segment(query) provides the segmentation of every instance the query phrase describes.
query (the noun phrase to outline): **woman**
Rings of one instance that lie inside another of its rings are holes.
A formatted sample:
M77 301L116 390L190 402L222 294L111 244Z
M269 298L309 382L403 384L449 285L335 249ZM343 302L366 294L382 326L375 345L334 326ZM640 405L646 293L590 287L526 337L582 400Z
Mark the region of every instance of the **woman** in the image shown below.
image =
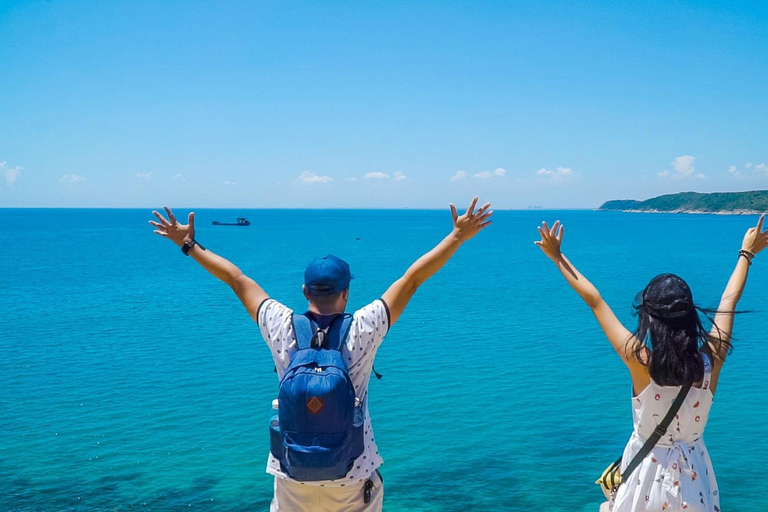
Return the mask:
M621 465L622 473L666 414L683 386L693 384L665 434L619 488L612 508L613 512L645 511L720 512L719 494L710 459L702 437L723 364L729 352L735 309L743 291L752 257L768 245L768 232L763 232L763 215L755 226L746 232L735 268L725 289L710 332L704 331L689 286L678 276L666 274L655 277L638 297L636 308L638 323L635 333L630 333L619 321L593 285L579 273L561 251L563 228L558 220L551 229L544 222L539 229L541 240L535 242L555 264L569 284L589 306L608 339L629 370L633 386L632 399L634 430L624 452Z

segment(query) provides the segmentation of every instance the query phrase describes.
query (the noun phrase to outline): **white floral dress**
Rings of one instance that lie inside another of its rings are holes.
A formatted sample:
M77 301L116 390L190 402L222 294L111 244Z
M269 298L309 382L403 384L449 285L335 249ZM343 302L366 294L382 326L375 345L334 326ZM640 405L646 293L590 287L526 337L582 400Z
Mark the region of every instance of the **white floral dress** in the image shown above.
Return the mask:
M612 512L720 512L719 493L709 454L702 437L713 401L713 396L710 389L711 363L707 355L702 355L705 367L705 374L701 387L692 387L666 434L620 487ZM622 462L623 471L665 415L680 390L680 386L661 386L651 381L648 387L632 399L634 430L624 451Z

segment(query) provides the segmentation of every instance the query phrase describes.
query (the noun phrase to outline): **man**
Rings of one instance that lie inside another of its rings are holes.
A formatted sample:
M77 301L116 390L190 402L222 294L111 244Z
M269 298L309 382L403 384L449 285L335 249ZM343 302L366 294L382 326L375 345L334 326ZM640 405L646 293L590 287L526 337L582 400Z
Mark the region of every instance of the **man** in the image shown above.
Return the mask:
M412 264L402 277L393 283L381 298L355 312L347 323L349 330L339 350L348 370L348 375L354 389L355 404L362 404L364 437L362 451L346 473L338 478L324 480L300 481L287 475L288 467L271 452L266 471L274 476L274 494L271 511L343 511L356 512L381 511L383 501L383 482L377 468L382 464L367 410L367 387L375 355L388 330L397 321L416 290L448 261L463 243L491 224L490 202L474 211L479 198L475 197L464 214L459 216L454 204L450 205L453 224L451 232L435 247ZM155 233L172 241L210 273L230 286L259 327L264 338L271 350L279 378L285 375L298 348L298 340L294 330L294 315L290 309L273 299L255 282L227 260L202 247L195 239L194 213L189 213L188 224L179 223L170 209L166 207L167 219L157 211L153 211L159 222L149 221L156 229ZM344 313L348 302L350 281L353 277L346 262L331 255L311 261L305 272L304 295L308 302L308 316L316 326L317 332L330 333L332 323Z

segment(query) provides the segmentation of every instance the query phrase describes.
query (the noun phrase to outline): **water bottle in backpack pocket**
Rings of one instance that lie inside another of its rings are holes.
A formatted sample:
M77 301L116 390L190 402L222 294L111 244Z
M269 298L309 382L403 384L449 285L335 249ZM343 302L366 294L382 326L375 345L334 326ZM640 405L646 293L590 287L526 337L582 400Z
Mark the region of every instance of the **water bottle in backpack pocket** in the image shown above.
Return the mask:
M279 400L277 399L272 400L272 401L269 419L270 439L270 446L273 447L281 445L279 416Z
M364 447L363 423L364 405L356 396L341 349L348 334L352 319L350 315L341 315L333 321L324 336L317 336L318 327L307 315L294 315L293 322L298 349L293 355L279 386L278 428L271 428L271 452L280 462L281 470L294 480L301 481L331 480L343 478L353 466L355 459L362 454ZM323 344L314 344L319 340L325 340Z

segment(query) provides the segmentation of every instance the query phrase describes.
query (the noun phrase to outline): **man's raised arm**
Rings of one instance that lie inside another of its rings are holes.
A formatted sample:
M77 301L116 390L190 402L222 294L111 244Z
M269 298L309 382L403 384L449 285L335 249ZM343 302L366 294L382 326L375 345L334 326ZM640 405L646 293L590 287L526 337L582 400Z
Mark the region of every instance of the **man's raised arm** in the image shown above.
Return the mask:
M472 238L481 230L492 223L489 219L493 212L489 209L491 205L487 203L478 210L474 211L478 198L474 197L467 211L459 217L455 205L449 204L453 221L453 230L438 245L421 257L409 267L403 276L392 284L382 297L389 309L390 315L390 327L395 323L418 288L433 275L442 268L464 242Z
M185 248L185 254L189 255L210 273L231 287L254 320L258 322L257 315L259 305L269 297L257 283L242 273L239 268L226 259L204 248L195 241L194 212L189 213L188 224L180 224L169 207L164 207L169 219L167 219L157 211L152 212L160 222L148 221L155 229L154 233L170 240L180 247Z

